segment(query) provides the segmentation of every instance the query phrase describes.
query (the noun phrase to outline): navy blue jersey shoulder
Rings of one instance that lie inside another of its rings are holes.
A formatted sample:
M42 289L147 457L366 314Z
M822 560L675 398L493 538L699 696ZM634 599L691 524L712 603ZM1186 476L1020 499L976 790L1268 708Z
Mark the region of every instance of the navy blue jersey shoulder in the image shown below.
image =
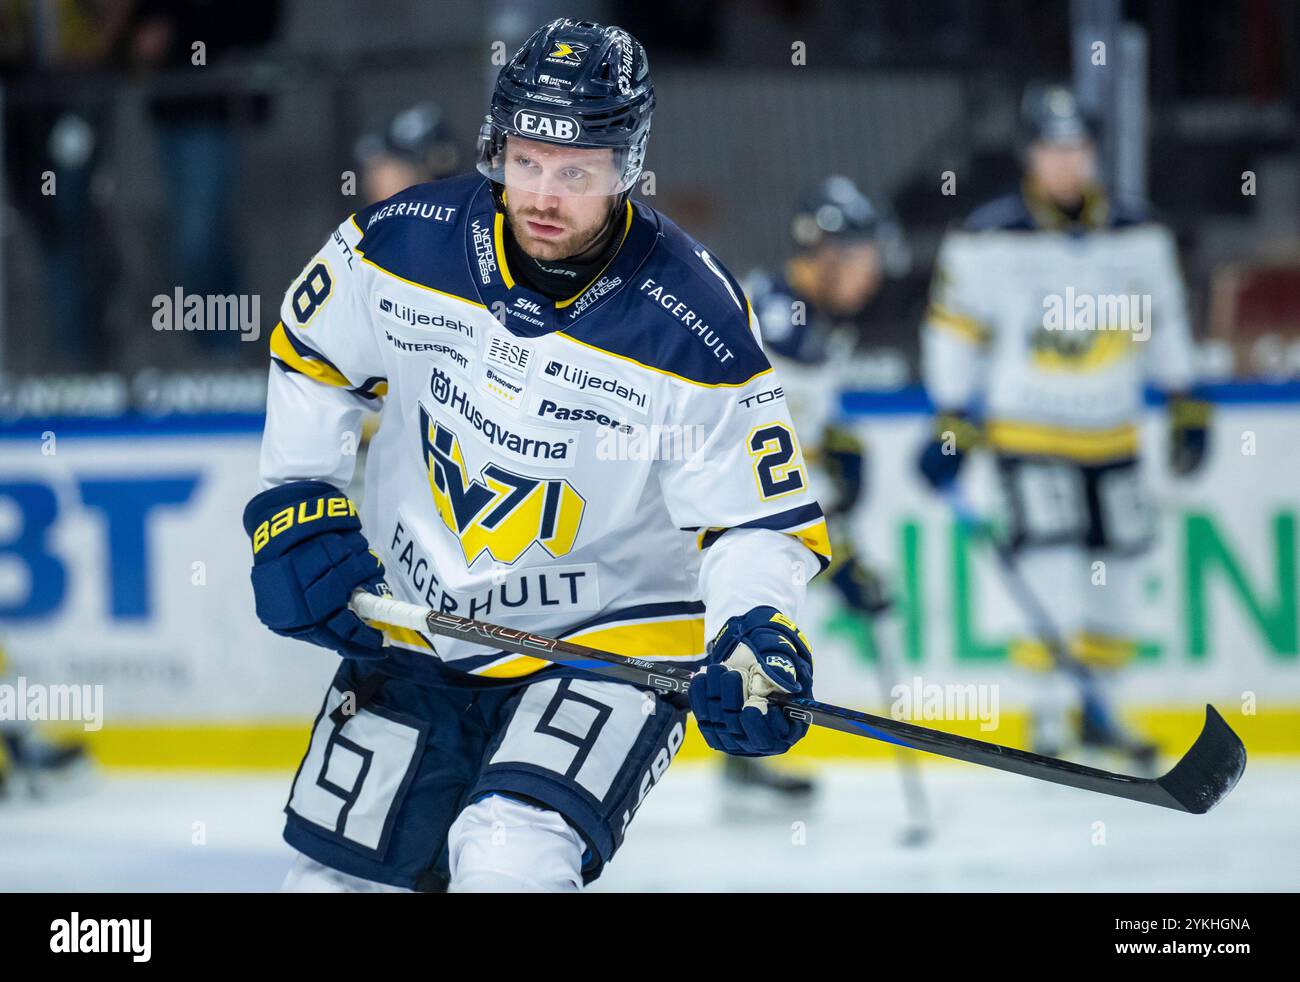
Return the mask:
M1012 192L992 200L975 209L968 217L963 226L964 230L972 232L991 230L1022 231L1034 231L1036 225L1020 192Z
M358 247L367 262L406 280L469 300L476 297L463 247L465 222L478 192L487 193L485 180L479 174L469 174L413 186L356 214L355 221L363 234Z
M962 226L965 231L975 232L992 230L1033 232L1040 229L1021 191L1014 191L994 199L975 209L968 217ZM1106 199L1105 228L1125 228L1154 221L1149 206L1139 199L1114 197Z
M745 285L758 323L765 351L774 356L805 364L819 364L825 360L826 353L814 325L818 315L810 302L793 288L785 277L778 273L759 270L747 277Z
M650 367L707 385L736 385L771 367L750 327L749 303L738 280L705 248L660 213L640 202L634 202L634 223L654 223L658 236L653 249L601 311L602 316L583 319L565 332L576 339Z

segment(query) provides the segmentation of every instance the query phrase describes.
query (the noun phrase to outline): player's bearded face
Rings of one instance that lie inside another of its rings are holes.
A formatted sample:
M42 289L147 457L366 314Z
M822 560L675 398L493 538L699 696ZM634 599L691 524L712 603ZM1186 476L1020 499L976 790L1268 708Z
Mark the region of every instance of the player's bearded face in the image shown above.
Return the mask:
M593 246L607 227L619 176L611 149L572 149L510 135L505 148L506 215L516 240L525 253L538 260L559 260L578 256Z

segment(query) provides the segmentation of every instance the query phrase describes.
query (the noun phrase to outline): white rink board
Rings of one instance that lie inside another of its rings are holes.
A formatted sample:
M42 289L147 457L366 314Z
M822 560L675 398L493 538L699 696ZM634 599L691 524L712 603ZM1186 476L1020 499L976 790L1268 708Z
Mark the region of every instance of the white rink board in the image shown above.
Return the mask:
M41 436L6 434L0 441L0 543L0 627L16 670L37 681L105 684L109 719L211 721L305 718L315 711L335 656L272 636L256 622L248 579L250 552L239 516L254 491L259 435L247 421L223 432L130 432L113 435L58 435L55 454L43 454ZM1275 519L1294 531L1300 480L1300 405L1243 404L1218 407L1213 455L1206 472L1185 485L1172 485L1153 469L1153 487L1164 508L1163 538L1150 563L1160 588L1144 608L1142 635L1164 647L1156 661L1139 663L1128 675L1122 697L1131 702L1186 705L1210 699L1236 703L1246 689L1276 703L1300 703L1300 672L1295 653L1270 644L1224 577L1212 571L1207 580L1207 652L1200 658L1189 657L1182 528L1188 512L1207 515L1262 603L1276 614L1277 629L1294 637L1296 598L1277 598ZM870 443L869 503L858 523L865 549L896 577L901 576L903 523L914 522L922 542L918 562L925 631L918 662L907 665L932 681L1004 683L1003 708L1022 701L1024 680L1000 661L963 661L954 651L950 517L915 477L914 459L928 422L918 413L866 417L861 426ZM805 621L819 650L819 699L862 705L874 702L874 679L840 641L818 641L818 622L832 609L825 592L812 600ZM988 557L976 557L971 589L975 625L983 638L1006 639L1017 621ZM34 589L58 602L35 617L14 612L30 596L30 557L48 555L65 576L60 590L41 572ZM141 488L146 500L161 488L176 501L142 510L102 504L105 481ZM988 477L987 461L976 460L969 476L974 493ZM1159 459L1160 418L1151 414L1150 443ZM146 582L131 557L133 542L143 550ZM1244 431L1254 433L1255 455L1241 453ZM42 502L53 502L52 524L42 531ZM113 612L125 591L137 608ZM27 544L16 552L12 542L26 535Z
M105 685L106 723L126 719L241 720L309 716L315 713L336 656L272 635L255 619L249 573L252 554L241 521L243 506L256 491L258 433L219 435L59 437L53 456L42 456L39 440L0 440L0 486L21 483L48 490L28 493L52 495L58 509L43 546L67 572L58 605L41 617L0 617L0 631L10 652L11 674L25 674L30 681ZM141 482L145 499L167 498L167 481L182 503L157 505L135 521L123 511L106 518L104 508L87 506L85 487L104 482ZM0 556L0 609L10 608L28 594L30 574L11 554ZM140 580L129 542L142 526L148 580L137 588L121 589L120 583ZM0 492L0 536L11 537L21 514ZM137 604L115 612L114 604Z
M1293 561L1297 550L1296 517L1300 509L1300 407L1292 405L1229 405L1216 407L1211 453L1201 473L1183 481L1171 476L1165 464L1164 414L1148 413L1143 434L1145 486L1159 516L1159 538L1144 561L1148 593L1135 602L1137 638L1160 646L1156 659L1136 661L1125 674L1121 699L1146 705L1187 705L1210 700L1238 703L1247 689L1272 702L1295 704L1300 698L1300 667L1296 647L1297 596L1280 594L1277 553L1288 548ZM887 569L895 585L904 581L901 529L909 521L919 525L924 637L917 666L931 681L1000 682L1004 705L1023 704L1028 677L1000 662L962 660L956 649L954 562L947 506L936 499L918 475L914 462L930 425L928 418L912 415L867 418L859 428L869 447L868 500L854 527L865 552ZM1233 591L1221 566L1196 550L1204 576L1202 623L1206 640L1201 655L1190 652L1188 516L1202 528L1207 520L1263 604L1277 604L1281 638L1268 639L1253 621L1241 596ZM1006 590L996 563L986 547L973 555L969 582L975 631L983 641L1003 641L1024 630L1024 620ZM993 461L985 454L975 454L961 478L965 496L981 514L995 509ZM1244 432L1254 433L1255 454L1240 453ZM1291 533L1282 544L1274 527L1278 521Z

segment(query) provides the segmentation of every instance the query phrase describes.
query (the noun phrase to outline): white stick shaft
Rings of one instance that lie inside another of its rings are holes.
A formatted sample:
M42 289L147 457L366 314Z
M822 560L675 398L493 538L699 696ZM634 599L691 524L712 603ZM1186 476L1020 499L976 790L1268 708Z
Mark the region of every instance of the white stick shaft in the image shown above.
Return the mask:
M352 596L349 606L361 619L419 631L427 631L428 627L426 619L429 612L427 608L386 597L378 596L358 589Z

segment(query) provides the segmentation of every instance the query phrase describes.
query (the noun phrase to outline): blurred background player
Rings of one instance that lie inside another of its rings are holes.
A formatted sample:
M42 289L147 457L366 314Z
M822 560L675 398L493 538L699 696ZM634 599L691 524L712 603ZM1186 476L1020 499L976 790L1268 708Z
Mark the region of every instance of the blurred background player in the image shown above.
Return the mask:
M432 100L415 104L393 114L380 131L366 133L356 142L355 153L360 171L361 191L367 205L382 201L412 186L453 176L460 168L461 154L440 105ZM358 451L357 479L352 490L355 500L359 499L369 443L378 426L378 412L365 412Z
M1143 204L1113 199L1097 181L1096 129L1065 86L1036 83L1027 87L1022 104L1024 177L1019 190L980 207L941 244L922 341L922 376L937 413L932 437L919 458L921 473L935 489L951 489L967 451L986 445L995 457L1007 524L998 547L1015 558L1008 585L1021 594L1031 633L1011 646L1013 660L1040 671L1040 684L1031 709L1032 743L1036 751L1056 755L1073 740L1149 759L1154 748L1113 721L1101 689L1085 684L1084 697L1060 668L1073 664L1079 677L1107 682L1135 655L1131 608L1141 589L1141 559L1154 540L1153 513L1139 483L1138 455L1144 379L1168 396L1171 467L1182 476L1201 466L1206 451L1208 406L1192 397L1193 365L1187 310L1173 235L1150 218ZM1054 651L1053 637L1063 639L1069 652ZM1071 732L1071 707L1079 709Z
M399 111L388 120L381 132L365 134L357 143L356 153L361 169L362 192L367 204L384 200L411 186L447 177L456 173L460 163L460 154L439 104L427 100Z
M825 575L843 603L848 630L879 665L884 648L875 628L892 606L881 576L858 552L850 521L865 494L866 444L840 411L840 394L850 384L854 359L870 347L873 307L892 307L886 265L902 251L901 233L885 209L872 202L847 176L829 175L802 196L791 224L793 251L779 271L752 273L747 285L768 356L782 377L782 388L772 398L785 398L805 440L805 451L831 531L833 560ZM780 772L755 759L728 757L724 777L738 802L761 795L793 803L809 797L815 788L808 776ZM882 698L888 698L892 680L883 687Z

